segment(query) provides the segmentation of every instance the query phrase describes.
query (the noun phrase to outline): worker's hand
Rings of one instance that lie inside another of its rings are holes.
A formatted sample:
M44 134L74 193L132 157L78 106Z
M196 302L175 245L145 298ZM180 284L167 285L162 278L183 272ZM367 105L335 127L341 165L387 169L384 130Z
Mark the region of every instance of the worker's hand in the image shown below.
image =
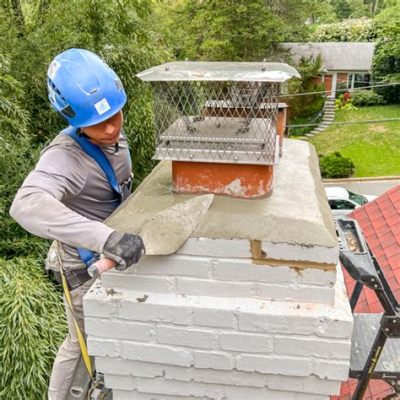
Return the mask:
M109 236L104 246L103 251L104 256L116 262L117 264L115 268L121 271L126 269L132 265L138 263L140 259L145 253L145 247L142 238L138 235L129 234L115 231Z

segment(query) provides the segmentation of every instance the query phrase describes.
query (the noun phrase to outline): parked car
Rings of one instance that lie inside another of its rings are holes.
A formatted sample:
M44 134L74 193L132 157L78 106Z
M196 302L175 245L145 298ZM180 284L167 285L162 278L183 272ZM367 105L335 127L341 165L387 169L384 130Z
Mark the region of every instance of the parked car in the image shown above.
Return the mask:
M375 199L376 196L362 194L358 194L354 192L348 190L342 187L325 187L325 191L328 199L328 202L334 216L337 215L344 215L348 214L357 208Z

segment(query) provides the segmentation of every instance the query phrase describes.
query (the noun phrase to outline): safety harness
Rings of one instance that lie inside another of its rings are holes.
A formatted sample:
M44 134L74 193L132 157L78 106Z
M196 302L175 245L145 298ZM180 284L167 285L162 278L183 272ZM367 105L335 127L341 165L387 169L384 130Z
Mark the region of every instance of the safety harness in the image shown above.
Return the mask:
M100 147L89 141L85 136L79 135L79 129L71 126L60 132L67 135L76 141L87 155L94 159L105 175L116 196L116 201L118 206L122 201L122 191L117 179L113 168L110 162L103 152ZM79 256L86 266L89 266L98 260L98 256L90 250L83 248L77 248Z
M122 202L123 198L122 190L119 184L112 166L100 147L90 142L85 136L79 135L79 129L70 126L59 133L68 135L76 141L87 155L94 159L105 175L116 196L117 207ZM93 375L93 370L91 361L86 345L84 336L79 327L74 315L74 311L67 280L66 275L62 267L60 269L65 296L69 308L73 317L80 347L83 360L92 382L93 387L96 387L98 383ZM79 256L86 266L89 266L98 260L98 256L90 250L83 248L77 248Z

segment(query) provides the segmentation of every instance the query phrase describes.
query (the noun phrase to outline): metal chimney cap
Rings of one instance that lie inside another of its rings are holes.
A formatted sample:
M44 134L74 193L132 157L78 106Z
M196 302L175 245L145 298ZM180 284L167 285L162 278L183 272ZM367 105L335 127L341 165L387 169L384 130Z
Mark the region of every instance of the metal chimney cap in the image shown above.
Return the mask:
M183 61L181 62L172 62L153 67L136 75L143 81L155 82L158 81L218 81L271 82L283 83L293 77L301 78L296 69L284 63L252 62L197 62Z

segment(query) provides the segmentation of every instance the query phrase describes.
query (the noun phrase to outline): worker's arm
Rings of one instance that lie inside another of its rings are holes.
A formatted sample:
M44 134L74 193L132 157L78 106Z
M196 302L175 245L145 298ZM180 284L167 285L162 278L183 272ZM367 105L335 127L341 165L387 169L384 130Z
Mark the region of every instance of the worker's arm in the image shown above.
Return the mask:
M74 247L84 247L101 254L105 243L114 230L101 222L89 219L65 206L63 202L67 200L76 199L86 183L87 175L85 159L73 150L69 152L56 146L47 150L42 155L35 169L30 173L17 193L10 210L11 216L25 229L35 235L49 239L55 239Z

